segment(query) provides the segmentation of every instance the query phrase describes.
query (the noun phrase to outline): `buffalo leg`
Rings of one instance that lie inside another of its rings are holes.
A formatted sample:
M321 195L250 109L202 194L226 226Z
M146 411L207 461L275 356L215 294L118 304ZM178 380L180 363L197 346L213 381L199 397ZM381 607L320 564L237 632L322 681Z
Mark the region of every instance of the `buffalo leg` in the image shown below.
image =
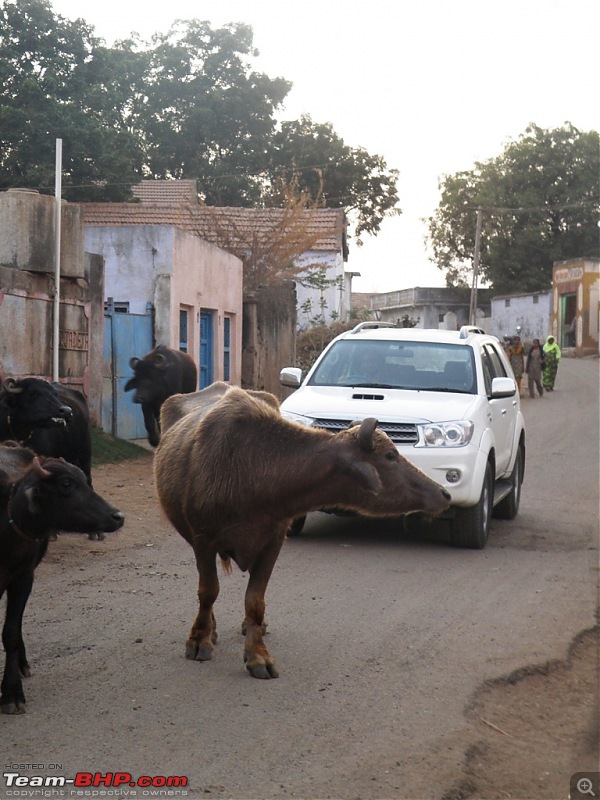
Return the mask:
M142 409L145 427L148 435L148 442L154 447L158 446L160 439L160 430L157 412L152 408L142 405Z
M203 553L200 557L197 553L196 558L199 577L198 596L199 610L186 643L186 658L194 660L203 661L211 659L217 636L216 631L216 625L213 608L219 593L219 584L216 565L216 554L209 554Z
M30 675L30 670L26 655L25 647L22 635L22 623L24 611L32 588L34 576L32 571L19 578L13 579L6 589L7 598L5 622L2 633L2 640L6 655L5 668L1 685L0 702L0 709L3 714L21 714L25 712L25 698L21 677Z
M265 597L266 589L285 537L285 530L277 535L261 552L250 569L250 575L245 596L245 618L243 627L245 631L244 660L248 671L253 677L261 679L278 678L279 674L274 661L264 642L263 636L265 628L264 620L265 612Z

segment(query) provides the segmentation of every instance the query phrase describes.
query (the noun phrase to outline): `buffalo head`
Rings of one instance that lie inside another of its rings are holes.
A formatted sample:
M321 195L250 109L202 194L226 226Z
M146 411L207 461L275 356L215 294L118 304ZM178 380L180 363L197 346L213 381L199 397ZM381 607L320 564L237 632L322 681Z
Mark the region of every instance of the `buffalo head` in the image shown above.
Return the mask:
M12 377L6 377L2 384L2 401L8 413L11 428L18 432L57 425L64 425L72 416L72 408L61 400L55 387L46 380L35 378L16 379Z

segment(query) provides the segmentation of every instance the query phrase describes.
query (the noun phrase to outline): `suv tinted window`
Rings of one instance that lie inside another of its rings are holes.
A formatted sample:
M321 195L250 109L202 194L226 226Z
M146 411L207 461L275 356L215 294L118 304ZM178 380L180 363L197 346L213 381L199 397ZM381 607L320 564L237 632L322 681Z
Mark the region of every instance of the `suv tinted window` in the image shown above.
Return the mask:
M491 397L491 391L492 379L496 377L506 377L507 373L495 346L489 343L484 345L481 352L482 358L482 364L487 395Z
M475 393L475 373L472 348L450 343L384 340L358 340L344 339L334 344L320 362L308 381L308 385L325 386L356 386Z

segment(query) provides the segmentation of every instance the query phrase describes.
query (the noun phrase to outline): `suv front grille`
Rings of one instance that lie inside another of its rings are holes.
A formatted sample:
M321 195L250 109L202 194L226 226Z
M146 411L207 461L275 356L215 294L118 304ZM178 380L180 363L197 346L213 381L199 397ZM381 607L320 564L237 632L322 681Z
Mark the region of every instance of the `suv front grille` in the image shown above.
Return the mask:
M402 423L382 422L377 426L386 433L395 444L416 444L418 441L418 433L416 425L408 423ZM327 419L319 419L314 419L314 427L322 428L331 432L336 433L349 427L353 420Z

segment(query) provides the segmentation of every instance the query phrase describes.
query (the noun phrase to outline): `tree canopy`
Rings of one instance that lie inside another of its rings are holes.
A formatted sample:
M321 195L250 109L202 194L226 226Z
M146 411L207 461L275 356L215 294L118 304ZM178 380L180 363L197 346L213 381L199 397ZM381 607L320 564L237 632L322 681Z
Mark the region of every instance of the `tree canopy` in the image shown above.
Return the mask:
M600 156L599 135L596 131L582 132L567 122L560 128L546 131L532 123L516 141L509 142L500 156L475 165L473 170L444 177L440 184L441 198L436 214L429 219L429 238L436 265L446 272L447 285L467 285L470 277L475 246L477 207L482 208L482 222L479 275L499 293L527 292L547 289L551 284L553 262L574 258L598 256L599 233L598 228Z
M253 69L253 30L246 24L228 24L214 30L206 20L177 21L168 32L154 35L149 43L133 35L108 47L84 20L70 21L54 13L49 0L3 0L0 11L0 189L16 186L53 191L55 138L63 139L63 196L69 200L128 200L131 186L142 178L195 178L200 195L208 205L271 206L278 204L280 179L302 174L301 190L328 206L348 208L356 224L357 233L377 234L384 217L397 212L396 170L388 168L383 157L346 145L329 124L317 125L308 116L296 121L279 123L276 118L292 85L282 77L272 78Z
M110 86L119 68L82 20L72 22L55 16L46 0L19 0L19 3L5 3L0 9L0 187L50 188L54 186L55 139L63 139L63 179L70 199L101 199L104 195L118 200L130 193L122 182L136 182L141 178L142 152L139 143L118 113L120 104Z
M351 148L336 133L330 124L316 124L308 114L295 121L283 122L274 139L274 146L270 156L271 181L278 175L289 181L293 178L298 180L300 189L316 199L321 193L326 206L346 208L356 219L356 234L360 245L362 233L376 233L385 217L400 213L396 206L398 199L396 188L398 170L389 169L382 156L372 155L362 148Z

